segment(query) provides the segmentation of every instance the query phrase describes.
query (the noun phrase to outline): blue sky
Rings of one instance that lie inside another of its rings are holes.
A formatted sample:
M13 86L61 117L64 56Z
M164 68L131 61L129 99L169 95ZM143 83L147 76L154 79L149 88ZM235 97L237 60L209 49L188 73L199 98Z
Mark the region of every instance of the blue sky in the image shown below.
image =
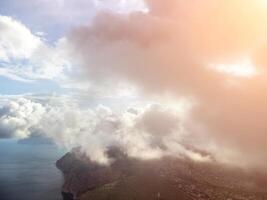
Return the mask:
M24 93L52 93L54 92L59 93L63 93L65 90L59 86L56 82L47 80L40 80L36 81L33 83L29 83L25 82L15 81L5 77L1 77L0 75L0 86L1 84L0 90L0 94L12 95L16 95Z
M79 23L89 21L95 14L95 9L93 1L81 1L83 2L87 2L85 6L85 11L80 14L72 15L79 12L78 6L71 8L72 4L76 1L71 1L70 5L63 1L59 0L51 1L53 0L26 0L22 1L18 0L1 0L0 5L0 14L12 17L20 21L28 27L34 32L45 32L45 38L49 41L55 41L59 38L63 36L66 31L72 26L79 24ZM71 12L72 9L73 13Z

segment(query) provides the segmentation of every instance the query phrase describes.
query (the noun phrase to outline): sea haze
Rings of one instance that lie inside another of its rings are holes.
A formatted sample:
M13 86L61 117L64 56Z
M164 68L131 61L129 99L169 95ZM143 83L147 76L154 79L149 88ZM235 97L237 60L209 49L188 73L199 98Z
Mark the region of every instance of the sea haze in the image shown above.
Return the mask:
M56 167L55 164L56 160L60 158L65 152L64 150L59 148L54 145L42 144L35 145L29 144L18 144L16 140L5 140L0 142L0 200L58 200L62 199L60 191L63 181L61 173Z

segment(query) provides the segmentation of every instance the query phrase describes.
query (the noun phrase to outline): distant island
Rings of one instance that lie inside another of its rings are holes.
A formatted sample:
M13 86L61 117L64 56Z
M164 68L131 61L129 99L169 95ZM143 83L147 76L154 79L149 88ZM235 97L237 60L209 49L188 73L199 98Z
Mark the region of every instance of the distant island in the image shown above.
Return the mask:
M27 138L18 140L18 144L33 145L53 145L55 144L52 139L41 136L34 136Z

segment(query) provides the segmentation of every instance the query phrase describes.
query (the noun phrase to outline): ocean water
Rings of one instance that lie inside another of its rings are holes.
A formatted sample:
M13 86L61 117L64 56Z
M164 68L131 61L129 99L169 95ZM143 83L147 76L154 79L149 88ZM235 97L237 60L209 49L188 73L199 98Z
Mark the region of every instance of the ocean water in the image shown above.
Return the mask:
M1 140L0 143L0 200L60 200L62 199L60 190L63 182L63 178L61 172L56 168L55 163L57 160L65 154L65 150L59 148L53 145L35 145L19 144L14 140Z

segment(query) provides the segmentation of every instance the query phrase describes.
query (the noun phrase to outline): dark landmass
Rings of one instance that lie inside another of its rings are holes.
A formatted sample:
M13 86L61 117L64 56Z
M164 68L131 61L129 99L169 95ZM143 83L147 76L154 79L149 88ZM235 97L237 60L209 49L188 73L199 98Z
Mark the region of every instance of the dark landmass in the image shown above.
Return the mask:
M65 182L62 188L62 192L64 200L71 200L75 199L84 200L181 200L267 200L267 179L266 175L244 171L244 170L235 168L223 167L218 164L198 163L189 160L166 157L159 160L142 161L126 157L123 153L116 149L109 150L108 155L115 160L110 166L102 166L91 161L77 148L57 161L57 167L64 173Z

